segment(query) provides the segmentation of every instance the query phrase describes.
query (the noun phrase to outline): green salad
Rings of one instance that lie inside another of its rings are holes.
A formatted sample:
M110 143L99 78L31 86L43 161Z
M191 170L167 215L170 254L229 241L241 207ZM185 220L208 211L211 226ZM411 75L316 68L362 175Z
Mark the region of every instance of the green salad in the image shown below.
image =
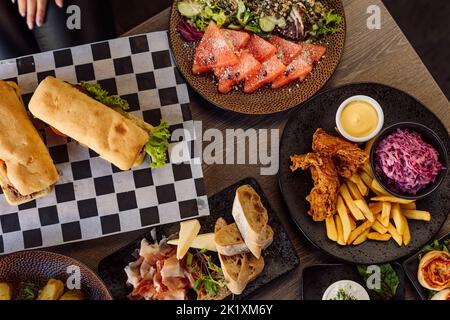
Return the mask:
M177 5L178 10L188 23L199 31L203 32L212 20L220 27L252 32L266 38L273 33L281 35L288 39L315 42L327 35L337 33L343 18L332 9L328 8L317 0L281 0L277 1L271 0L180 0Z

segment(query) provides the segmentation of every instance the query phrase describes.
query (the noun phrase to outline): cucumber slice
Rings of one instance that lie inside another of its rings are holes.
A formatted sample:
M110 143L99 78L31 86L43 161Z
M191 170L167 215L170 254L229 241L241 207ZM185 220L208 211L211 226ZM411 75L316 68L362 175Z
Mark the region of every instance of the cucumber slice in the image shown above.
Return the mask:
M262 31L267 32L272 32L276 25L276 22L274 18L270 16L264 16L259 19L259 24Z
M189 17L193 17L201 13L203 8L202 4L195 0L186 0L178 2L178 10L182 16Z

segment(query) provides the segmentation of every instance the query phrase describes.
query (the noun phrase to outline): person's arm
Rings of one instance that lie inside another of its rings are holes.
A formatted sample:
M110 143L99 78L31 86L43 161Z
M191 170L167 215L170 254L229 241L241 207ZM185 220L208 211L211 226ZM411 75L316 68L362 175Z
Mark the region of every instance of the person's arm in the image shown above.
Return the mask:
M17 0L18 4L18 10L22 17L26 18L29 29L33 29L35 25L42 26L45 20L45 17L47 5L47 0ZM63 4L63 0L55 0L55 2L58 7L62 8ZM16 0L11 0L14 2Z

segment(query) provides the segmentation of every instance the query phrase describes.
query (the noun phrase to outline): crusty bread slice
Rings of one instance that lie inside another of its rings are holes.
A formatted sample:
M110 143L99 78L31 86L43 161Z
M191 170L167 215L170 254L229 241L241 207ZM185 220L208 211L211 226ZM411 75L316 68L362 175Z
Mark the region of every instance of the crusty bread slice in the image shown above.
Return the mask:
M25 195L25 196L20 194L16 191L11 189L9 186L2 184L1 187L3 191L6 200L10 205L14 206L18 206L26 203L31 201L45 196L51 192L53 188L53 186L51 186L41 191L33 193L29 195Z
M265 238L268 219L267 211L262 203L260 198L256 191L249 185L243 185L237 189L232 211L233 216L235 221L244 241L249 249L256 258L260 257Z
M216 247L218 252L223 255L230 256L243 253L246 253L250 251L243 239L235 222L228 225L223 226L219 231L215 233L215 241ZM262 249L266 248L272 243L274 234L272 229L268 224L265 229L263 238Z
M256 259L252 254L248 253L241 254L232 256L226 256L219 254L219 258L221 263L222 270L227 284L228 289L234 294L241 294L244 290L249 282L253 280L261 273L264 268L264 261L263 257Z

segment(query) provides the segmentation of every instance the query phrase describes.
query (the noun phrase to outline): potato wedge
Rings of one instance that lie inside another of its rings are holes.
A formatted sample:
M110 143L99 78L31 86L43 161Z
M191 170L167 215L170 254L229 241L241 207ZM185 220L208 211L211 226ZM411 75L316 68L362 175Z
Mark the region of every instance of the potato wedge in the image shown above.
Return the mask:
M370 221L366 220L365 222L360 225L355 229L351 232L350 236L347 242L349 244L353 243L355 240L357 238L367 230L368 230L371 228L372 224Z
M356 220L365 220L365 218L363 214L360 210L354 203L347 186L346 184L342 184L340 189L340 193L345 203L349 209L351 213Z
M373 144L374 143L376 139L374 138L373 138L367 142L365 146L365 149L364 149L366 153L370 156L371 151Z
M338 235L337 233L335 221L333 216L330 216L325 219L325 220L327 235L327 237L331 240L336 242L338 239Z
M376 179L373 179L372 182L372 187L371 189L376 191L380 194L386 196L390 196L390 194L380 185Z
M367 236L368 239L378 241L388 241L390 240L392 236L388 233L383 234L376 232L369 232Z
M398 233L396 229L392 223L389 223L388 227L387 228L389 233L392 237L397 243L400 247L402 245L403 241L402 236Z
M404 231L402 236L403 242L404 245L406 246L410 243L411 239L410 229L408 223L408 222L405 216L403 214L402 217L404 220Z
M411 202L413 203L406 204L402 204L400 205L402 210L404 209L411 210L415 210L417 209L416 202Z
M372 201L376 201L383 202L383 201L388 202L402 204L408 204L414 202L414 200L403 199L392 196L379 196L371 198Z
M363 199L363 196L355 183L349 180L347 180L346 183L352 198L355 200L359 200Z
M337 243L340 245L346 245L346 242L344 242L343 232L343 228L341 220L339 216L340 215L336 215L334 216L337 233Z
M346 244L352 230L352 228L348 211L341 196L338 196L337 205L337 211L339 215L342 224L343 232L343 242Z
M385 227L388 227L391 213L391 208L392 206L390 202L382 202L381 221L380 219L381 224Z
M59 300L86 300L86 296L84 292L80 290L68 290L63 294Z
M376 220L373 224L372 227L372 229L381 234L386 234L388 231L386 227L382 225L380 221Z
M369 232L370 232L370 229L368 229L365 231L359 236L354 240L352 244L354 245L358 245L361 244L367 240Z
M44 287L39 293L37 300L59 300L62 295L63 295L65 287L64 283L62 281L54 279L50 279Z
M365 200L364 199L362 200L354 200L355 205L359 208L366 218L368 220L371 222L373 222L375 221L375 217L370 209L367 204Z
M403 215L408 219L415 220L431 221L431 216L430 212L421 210L413 210L406 209L402 210Z
M12 299L12 289L11 285L5 282L0 282L0 301L8 301Z
M367 196L368 194L368 188L364 183L358 174L354 173L350 178L350 182L351 181L356 184L359 190L363 196Z
M405 228L404 222L406 221L403 218L402 213L400 207L398 203L393 203L391 209L391 215L394 222L394 224L398 233L402 236Z

